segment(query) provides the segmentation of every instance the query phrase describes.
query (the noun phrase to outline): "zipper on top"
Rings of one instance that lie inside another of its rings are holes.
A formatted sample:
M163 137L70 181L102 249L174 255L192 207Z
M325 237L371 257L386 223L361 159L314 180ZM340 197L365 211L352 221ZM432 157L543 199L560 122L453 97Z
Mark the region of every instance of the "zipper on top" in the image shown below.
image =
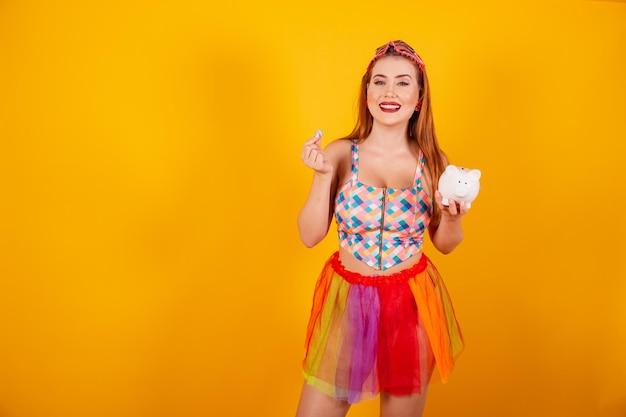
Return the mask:
M385 186L383 189L382 199L381 197L382 203L381 218L379 236L379 246L378 265L378 269L382 271L382 258L383 250L382 246L383 240L384 222L385 218L386 204L387 189Z

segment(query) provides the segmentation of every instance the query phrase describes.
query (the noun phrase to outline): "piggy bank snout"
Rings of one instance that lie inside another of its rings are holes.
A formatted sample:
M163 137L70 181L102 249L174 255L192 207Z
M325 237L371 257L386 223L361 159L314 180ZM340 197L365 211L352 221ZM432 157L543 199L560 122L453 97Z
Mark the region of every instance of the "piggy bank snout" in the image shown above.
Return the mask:
M459 197L463 197L467 196L469 187L466 185L460 185L458 186L457 186L455 191L456 193Z

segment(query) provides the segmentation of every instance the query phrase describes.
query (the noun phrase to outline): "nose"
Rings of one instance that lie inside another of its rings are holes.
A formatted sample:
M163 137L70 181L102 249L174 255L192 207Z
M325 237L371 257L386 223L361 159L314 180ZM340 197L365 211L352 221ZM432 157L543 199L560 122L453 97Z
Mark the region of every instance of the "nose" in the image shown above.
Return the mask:
M396 96L393 83L389 83L385 92L385 96L390 97L394 97Z

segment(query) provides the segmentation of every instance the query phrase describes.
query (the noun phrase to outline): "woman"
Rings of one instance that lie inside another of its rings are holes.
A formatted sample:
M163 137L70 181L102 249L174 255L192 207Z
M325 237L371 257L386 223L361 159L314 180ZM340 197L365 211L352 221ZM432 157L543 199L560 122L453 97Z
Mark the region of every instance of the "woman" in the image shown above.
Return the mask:
M466 205L452 201L445 207L435 185L448 162L437 142L430 104L430 90L423 62L411 47L402 41L392 41L377 49L362 78L358 121L351 134L330 144L322 151L320 134L305 142L301 157L305 165L315 170L309 196L299 214L298 225L301 239L306 246L313 247L326 236L334 214L338 227L339 249L326 263L317 283L307 332L304 371L305 378L296 417L322 417L345 416L351 404L381 394L381 416L422 416L427 387L434 369L444 382L454 366L454 360L463 348L463 341L446 288L435 267L422 252L424 232L428 229L433 245L443 253L450 253L463 239L461 219L467 212Z

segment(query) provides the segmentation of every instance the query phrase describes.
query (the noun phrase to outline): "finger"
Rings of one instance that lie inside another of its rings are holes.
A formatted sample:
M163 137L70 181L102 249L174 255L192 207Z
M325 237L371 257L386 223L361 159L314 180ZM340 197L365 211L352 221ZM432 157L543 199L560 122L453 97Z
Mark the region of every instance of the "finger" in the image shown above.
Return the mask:
M303 147L301 158L304 159L310 158L310 157L313 152L321 150L321 148L312 144L308 144Z
M323 152L319 151L315 151L311 156L311 160L312 164L315 168L316 169L320 169L323 165L325 160L325 156Z
M321 137L317 137L317 136L313 138L312 145L316 147L317 148L321 149L322 147Z
M462 202L461 200L459 213L462 215L463 215L467 214L468 210L466 203L463 201Z
M311 138L305 142L303 148L305 148L316 147L321 148L321 139L319 138Z
M305 164L306 165L310 167L311 167L311 165L314 161L314 157L312 154L313 151L309 149L308 148L305 152L305 154L303 160Z
M451 215L455 215L458 214L458 210L457 205L458 204L455 200L451 199L448 200L449 205L448 206L448 210Z
M325 157L323 153L321 152L319 152L315 157L315 161L314 159L315 164L318 168L322 168L325 162Z
M323 136L316 134L305 142L305 145L310 145L308 144L316 143L321 144L321 137Z
M308 147L307 149L306 158L309 160L314 160L317 151L316 149L312 147Z
M318 169L321 161L323 162L325 160L324 156L322 152L317 150L312 150L310 154L308 156L305 162L309 167L316 169Z
M443 197L441 192L437 190L435 193L435 202L440 210L442 211L446 209L446 207L443 203Z
M321 138L315 138L315 137L306 141L303 146L303 150L306 149L314 149L316 148L321 150Z
M441 192L437 190L435 193L435 202L440 209L442 206L442 196Z

